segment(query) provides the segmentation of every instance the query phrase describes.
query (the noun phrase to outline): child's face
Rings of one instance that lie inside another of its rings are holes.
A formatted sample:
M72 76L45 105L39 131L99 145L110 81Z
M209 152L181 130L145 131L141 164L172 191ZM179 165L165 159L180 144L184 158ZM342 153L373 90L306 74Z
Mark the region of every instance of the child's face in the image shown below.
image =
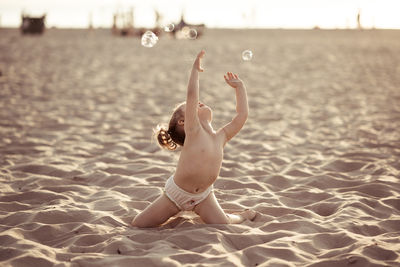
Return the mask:
M210 122L212 119L212 109L208 106L201 102L199 102L198 113L199 119L202 120L206 120Z
M208 106L201 102L199 102L198 107L198 116L200 120L206 120L210 122L211 122L212 118L212 109ZM185 114L186 105L187 104L183 104L179 107Z

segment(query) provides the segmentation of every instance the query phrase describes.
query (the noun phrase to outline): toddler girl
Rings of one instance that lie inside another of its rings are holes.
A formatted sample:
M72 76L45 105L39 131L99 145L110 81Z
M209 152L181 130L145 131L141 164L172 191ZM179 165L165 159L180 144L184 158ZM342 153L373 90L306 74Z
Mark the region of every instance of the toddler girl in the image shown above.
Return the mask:
M219 174L223 157L223 148L228 141L239 132L247 119L248 113L248 108L246 88L237 75L229 72L224 76L226 83L235 89L236 95L236 114L230 123L216 131L212 127L212 109L199 101L199 72L203 72L201 61L205 53L203 49L197 56L192 68L187 91L186 102L177 106L172 116L167 129L159 127L157 137L159 144L169 150L175 150L178 146L182 147L175 174L168 179L165 186L165 192L150 205L133 219L132 225L139 227L157 227L179 212L188 210L196 212L204 222L210 224L217 224L240 223L247 219L253 220L257 212L250 210L246 210L236 214L226 214L220 206L213 192L213 185Z

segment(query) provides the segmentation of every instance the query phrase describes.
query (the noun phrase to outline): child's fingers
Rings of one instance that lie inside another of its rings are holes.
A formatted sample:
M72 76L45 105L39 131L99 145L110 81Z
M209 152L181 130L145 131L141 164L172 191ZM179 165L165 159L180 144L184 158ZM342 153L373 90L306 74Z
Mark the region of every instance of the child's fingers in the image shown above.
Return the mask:
M203 50L201 50L197 56L199 58L201 58L205 55L205 51Z
M228 74L224 75L224 79L228 82L228 81L230 82L234 80L239 80L239 79L238 75L231 72L227 72L227 73Z

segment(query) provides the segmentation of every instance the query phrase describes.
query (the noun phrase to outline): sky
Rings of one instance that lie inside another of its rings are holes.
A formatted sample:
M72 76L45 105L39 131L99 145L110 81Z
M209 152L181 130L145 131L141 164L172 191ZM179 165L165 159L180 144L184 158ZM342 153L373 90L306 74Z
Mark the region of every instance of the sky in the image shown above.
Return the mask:
M323 28L355 28L357 24L356 15L360 12L360 20L363 27L368 28L383 28L400 29L400 0L196 0L82 0L0 0L0 27L20 27L20 17L22 12L35 16L46 13L46 27L87 28L90 22L95 27L111 27L114 12L129 12L133 7L134 21L136 27L155 27L155 9L162 15L161 26L171 23L179 22L182 13L185 17L185 20L190 23L203 23L210 27L233 28L312 28L316 26Z

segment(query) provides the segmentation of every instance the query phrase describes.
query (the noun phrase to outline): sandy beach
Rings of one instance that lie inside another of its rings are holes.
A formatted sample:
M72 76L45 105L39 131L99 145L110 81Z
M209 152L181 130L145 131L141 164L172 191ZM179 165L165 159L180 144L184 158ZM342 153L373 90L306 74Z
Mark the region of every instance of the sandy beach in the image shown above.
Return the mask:
M18 30L0 28L0 266L310 266L314 267L337 266L400 266L400 31L378 30L207 30L199 40L176 40L163 35L153 48L141 47L139 38L114 37L107 30L47 30L43 36L21 36ZM235 94L222 77L228 71L237 72L247 84L250 110L248 121L240 133L227 144L220 176L214 184L214 192L222 207L229 212L252 209L258 212L254 222L249 221L236 225L205 225L194 213L182 212L157 229L140 229L129 227L132 218L161 194L166 180L175 170L178 154L161 150L152 138L152 129L159 123L167 123L175 105L184 100L189 73L194 57L201 48L206 50L200 84L200 99L214 109L214 129L230 121L235 110ZM252 61L243 61L240 54L248 48L254 53Z

